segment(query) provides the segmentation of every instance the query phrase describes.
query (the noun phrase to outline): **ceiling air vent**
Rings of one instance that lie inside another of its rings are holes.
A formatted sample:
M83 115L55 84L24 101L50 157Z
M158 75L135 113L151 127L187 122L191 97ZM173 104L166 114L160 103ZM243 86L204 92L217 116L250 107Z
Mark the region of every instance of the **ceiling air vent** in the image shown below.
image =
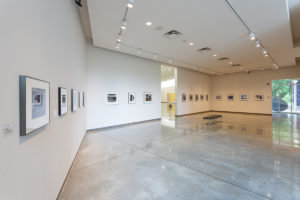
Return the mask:
M212 49L208 47L205 47L197 50L200 52L205 52L213 50Z
M174 39L182 35L181 33L176 30L171 30L171 31L164 33L164 37L168 38L169 39Z
M230 60L229 59L228 57L223 57L218 59L220 61Z

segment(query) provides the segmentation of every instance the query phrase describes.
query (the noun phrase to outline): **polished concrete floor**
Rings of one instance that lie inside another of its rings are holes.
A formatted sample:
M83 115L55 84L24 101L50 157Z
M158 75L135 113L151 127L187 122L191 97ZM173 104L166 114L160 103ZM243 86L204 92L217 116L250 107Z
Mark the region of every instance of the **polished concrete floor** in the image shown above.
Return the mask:
M171 115L164 115L163 120L88 133L83 142L59 198L61 200L174 200L178 199L195 200L214 200L218 199L227 200L236 199L240 200L259 199L300 200L300 115L276 114L272 116L223 113L223 121L216 123L210 128L202 119L206 113L175 118Z

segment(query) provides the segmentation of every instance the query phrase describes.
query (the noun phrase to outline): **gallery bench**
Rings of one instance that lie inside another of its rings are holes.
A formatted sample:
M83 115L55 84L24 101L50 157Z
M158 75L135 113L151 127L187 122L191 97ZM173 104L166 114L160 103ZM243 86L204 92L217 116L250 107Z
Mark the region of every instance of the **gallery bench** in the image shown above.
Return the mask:
M204 115L203 120L209 120L209 125L211 126L212 125L212 121L216 119L221 119L222 122L222 115L208 115L210 116L205 116Z

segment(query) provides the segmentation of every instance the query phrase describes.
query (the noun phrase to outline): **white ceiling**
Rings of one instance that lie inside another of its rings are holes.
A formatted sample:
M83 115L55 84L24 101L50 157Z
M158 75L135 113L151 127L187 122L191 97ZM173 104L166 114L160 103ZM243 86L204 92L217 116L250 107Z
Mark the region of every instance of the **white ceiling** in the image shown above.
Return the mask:
M129 54L136 55L138 48L143 50L141 56L149 59L153 59L153 52L159 55L157 60L163 63L168 63L169 58L173 58L173 65L199 70L201 66L208 71L221 73L248 70L256 70L262 68L272 68L272 63L270 59L263 56L260 49L255 47L255 43L249 39L249 32L226 2L226 0L135 0L134 8L128 10L127 19L127 28L122 35L122 44L120 50L115 48L117 39L128 1L126 0L88 0L88 10L90 19L92 36L93 42L95 46L118 51ZM282 0L250 0L246 1L236 0L231 0L232 5L246 23L266 48L271 56L280 67L291 66L296 64L295 59L296 55L300 51L293 48L293 41L291 31L288 8L286 1ZM165 38L162 34L174 29L182 33L181 37L171 40ZM243 69L229 65L227 61L220 62L212 55L217 53L218 57L229 57L234 64L241 64ZM211 52L201 53L196 50L207 46L213 49ZM151 21L153 25L149 27L145 25L146 21ZM188 42L194 42L194 46L189 46ZM162 30L157 30L156 27L162 27ZM184 44L183 40L187 40Z

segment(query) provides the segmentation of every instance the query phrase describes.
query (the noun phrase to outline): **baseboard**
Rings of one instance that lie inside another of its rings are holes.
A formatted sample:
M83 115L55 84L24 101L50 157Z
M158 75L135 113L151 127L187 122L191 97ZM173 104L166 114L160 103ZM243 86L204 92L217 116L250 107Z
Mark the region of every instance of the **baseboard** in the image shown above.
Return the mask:
M175 115L175 117L182 117L191 115L204 114L202 113L212 112L210 111L200 111L202 112L198 112L186 114L179 115Z
M87 130L87 134L94 132L102 131L105 130L109 130L119 128L130 126L136 125L138 124L149 123L147 122L158 121L162 119L160 118L157 118L153 119L147 120L135 122L123 124L110 126L100 128L90 129Z
M261 115L272 115L272 112L271 114L267 113L255 113L245 112L241 112L227 111L218 111L212 110L209 112L220 112L225 113L240 114L246 114Z

